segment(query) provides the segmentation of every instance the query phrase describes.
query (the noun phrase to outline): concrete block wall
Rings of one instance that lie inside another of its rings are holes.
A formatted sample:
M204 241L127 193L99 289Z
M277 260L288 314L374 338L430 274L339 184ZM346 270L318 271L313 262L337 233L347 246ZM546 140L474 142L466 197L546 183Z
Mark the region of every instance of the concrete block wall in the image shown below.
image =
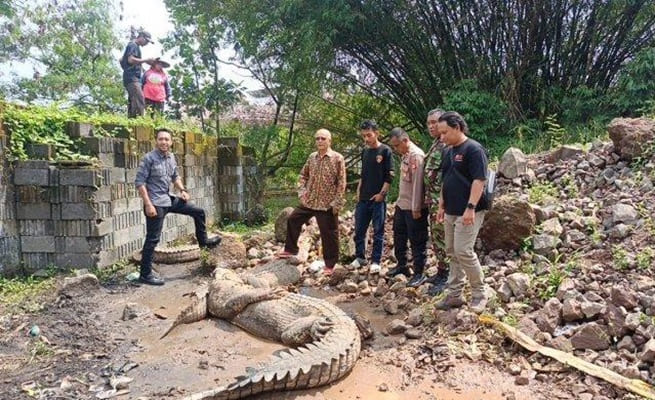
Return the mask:
M12 174L5 168L1 171L7 175L6 184L0 185L0 250L6 261L0 255L0 275L4 265L22 263L24 271L33 271L51 266L66 268L105 267L125 258L142 247L145 234L145 220L142 203L134 185L138 163L145 153L155 148L154 130L145 127L113 129L117 137L94 136L94 126L76 123L68 123L69 134L82 142L83 151L99 159L99 164L89 165L72 162L52 163L44 160L16 161ZM190 133L177 133L174 139L173 149L178 163L179 172L192 198L192 202L205 210L208 224L220 218L221 206L230 204L228 217L241 218L245 205L241 161L232 156L221 159L222 154L240 155L240 147L236 139L226 139L221 152L216 138ZM189 217L171 214L166 217L161 243L166 244L194 232L193 220ZM228 179L220 175L230 173ZM0 160L6 159L0 152Z
M7 155L8 149L9 139L3 128L2 122L0 119L0 274L10 271L17 266L20 260L20 254L19 245L20 237L18 233L14 195L14 188L12 181L11 170Z

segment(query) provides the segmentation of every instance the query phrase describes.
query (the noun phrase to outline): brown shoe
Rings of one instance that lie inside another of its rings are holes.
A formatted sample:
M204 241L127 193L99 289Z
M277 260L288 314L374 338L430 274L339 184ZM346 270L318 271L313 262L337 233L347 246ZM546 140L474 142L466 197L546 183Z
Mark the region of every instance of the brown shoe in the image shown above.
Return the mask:
M435 308L439 310L448 310L454 308L458 308L465 304L464 298L460 295L457 296L453 295L447 295L435 304Z
M480 295L476 295L472 296L471 305L470 303L470 308L474 313L478 314L482 313L485 309L488 302L488 299L485 294L478 294Z

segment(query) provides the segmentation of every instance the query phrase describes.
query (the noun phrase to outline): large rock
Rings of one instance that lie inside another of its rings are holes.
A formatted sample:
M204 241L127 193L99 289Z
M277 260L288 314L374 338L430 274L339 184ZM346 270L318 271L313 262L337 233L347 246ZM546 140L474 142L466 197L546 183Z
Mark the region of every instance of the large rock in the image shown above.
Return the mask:
M613 224L617 224L622 222L627 224L631 224L635 222L639 217L637 210L632 206L627 204L623 204L616 204L611 208L612 216L612 220Z
M617 306L623 306L627 310L632 310L639 304L639 300L636 292L629 288L623 285L618 286L613 286L611 289L611 294L610 298L612 303Z
M560 320L562 305L557 298L551 298L544 304L543 308L536 313L535 321L537 325L541 331L546 332L552 335L559 324Z
M561 240L556 236L548 234L541 234L535 235L532 238L533 249L534 253L547 257L552 256L556 249L561 244Z
M535 231L536 219L535 214L529 203L509 195L504 195L495 199L493 209L487 213L479 236L485 248L490 249L517 250L520 248L526 238L530 236Z
M234 234L224 233L222 236L222 240L219 246L210 249L210 256L212 260L212 264L217 267L234 269L248 266L248 255L245 244L241 240L239 236Z
M498 174L509 179L513 179L521 176L527 173L527 167L528 163L525 154L520 149L511 147L503 155L498 167Z
M571 338L571 345L576 349L607 350L610 345L610 337L606 327L597 323L593 322L582 325L574 334Z
M579 145L564 145L552 151L549 156L549 160L552 164L558 161L571 159L576 157L579 155L584 153L584 149Z
M287 222L288 218L295 208L292 207L287 207L282 210L278 216L275 223L275 239L279 242L283 242L286 240L287 228Z
M574 298L569 298L564 301L562 307L562 316L563 320L567 322L575 321L585 318L581 308L581 303L578 299Z
M512 292L515 296L519 298L527 294L530 287L530 277L524 273L519 272L511 274L507 278L507 282Z
M65 278L59 285L59 294L69 298L73 298L89 294L100 287L98 278L94 275L89 273L78 276Z
M615 152L619 154L622 159L631 160L642 155L644 151L648 148L647 143L655 140L655 121L648 118L639 118L635 119L627 118L614 118L608 126L609 135L614 145Z

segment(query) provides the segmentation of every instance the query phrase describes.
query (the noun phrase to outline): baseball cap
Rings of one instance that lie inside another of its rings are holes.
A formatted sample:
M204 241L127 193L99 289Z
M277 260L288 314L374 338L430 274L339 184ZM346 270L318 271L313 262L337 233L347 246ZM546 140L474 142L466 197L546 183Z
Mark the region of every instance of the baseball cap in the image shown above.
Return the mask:
M148 43L153 43L152 37L150 33L144 30L140 31L139 30L138 37L142 37L146 39Z

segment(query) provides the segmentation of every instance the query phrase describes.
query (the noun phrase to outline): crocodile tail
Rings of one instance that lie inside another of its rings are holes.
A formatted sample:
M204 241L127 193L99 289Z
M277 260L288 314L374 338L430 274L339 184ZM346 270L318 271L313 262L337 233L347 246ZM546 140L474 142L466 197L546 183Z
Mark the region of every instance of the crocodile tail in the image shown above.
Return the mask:
M172 325L160 338L160 340L166 336L176 327L182 324L186 324L200 321L206 318L208 314L208 306L207 304L208 294L204 293L203 295L196 297L192 303L179 314Z
M255 368L247 368L244 376L237 377L232 384L193 394L184 400L219 400L247 398L260 393L274 391L312 388L328 384L337 380L348 374L353 367L359 355L361 343L357 327L350 319L346 326L331 330L325 337L318 341L295 348L282 350L274 353L270 360Z

